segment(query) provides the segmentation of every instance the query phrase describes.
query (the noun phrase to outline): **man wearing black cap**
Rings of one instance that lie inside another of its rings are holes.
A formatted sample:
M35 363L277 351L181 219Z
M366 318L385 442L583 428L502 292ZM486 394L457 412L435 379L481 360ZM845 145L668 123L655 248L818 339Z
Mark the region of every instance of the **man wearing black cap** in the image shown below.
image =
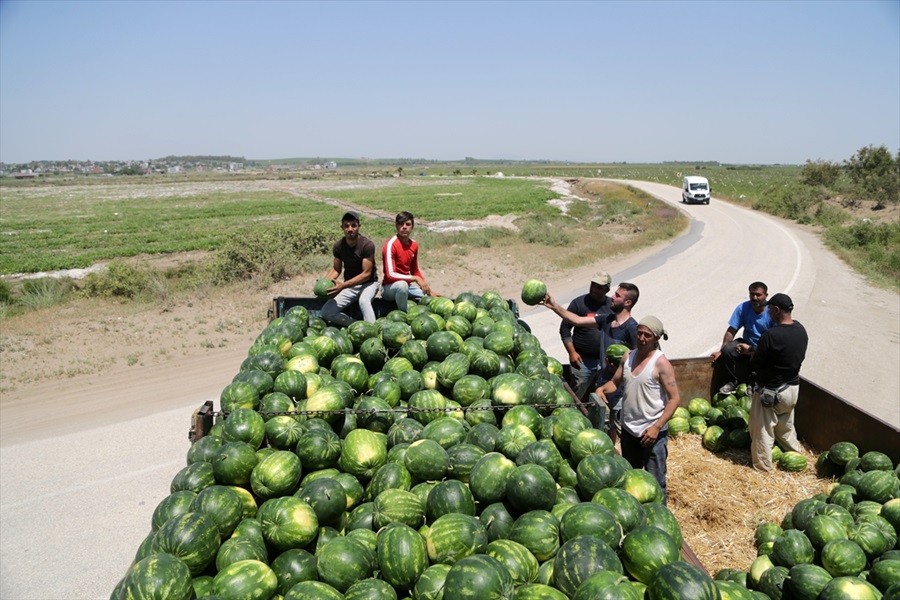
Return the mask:
M320 315L326 322L345 327L355 320L343 311L357 301L365 321L374 323L376 319L372 302L379 288L377 273L374 259L375 247L373 242L359 233L360 223L358 213L349 210L342 216L341 225L344 236L333 245L333 266L324 277L336 281L335 286L327 291L330 298L322 308ZM344 275L344 282L337 281L342 270Z
M762 334L750 364L756 380L750 414L751 456L754 468L765 471L772 471L772 449L775 442L785 451L801 451L794 426L794 409L798 400L799 384L799 371L807 350L808 338L806 330L799 322L792 319L793 302L788 295L778 292L767 301L767 310L775 326L768 329Z

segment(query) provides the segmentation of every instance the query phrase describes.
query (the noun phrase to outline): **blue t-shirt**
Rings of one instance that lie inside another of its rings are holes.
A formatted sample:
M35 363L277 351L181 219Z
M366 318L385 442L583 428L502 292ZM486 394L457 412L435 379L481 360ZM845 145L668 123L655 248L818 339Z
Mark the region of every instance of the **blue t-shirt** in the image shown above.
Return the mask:
M744 329L741 337L748 343L755 347L758 343L760 336L768 329L774 326L774 324L769 317L768 310L763 310L761 314L756 314L752 307L751 301L747 300L736 307L729 321L728 325L736 330Z

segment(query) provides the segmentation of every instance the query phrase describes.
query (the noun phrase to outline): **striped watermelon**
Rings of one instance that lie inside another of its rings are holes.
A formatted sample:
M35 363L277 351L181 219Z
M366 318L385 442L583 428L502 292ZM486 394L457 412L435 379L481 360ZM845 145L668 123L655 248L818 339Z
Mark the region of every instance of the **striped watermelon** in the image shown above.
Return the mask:
M498 452L488 452L474 464L469 476L469 486L474 498L482 504L488 504L499 501L505 497L507 483L516 466L514 462Z
M138 600L186 600L192 597L192 584L191 573L187 565L177 557L167 553L154 553L133 564L124 578L121 597Z
M610 546L599 538L591 536L580 536L571 539L561 546L554 559L553 574L553 586L571 596L588 577L600 571L611 571L623 575L623 567L619 558Z
M393 587L384 580L372 578L368 578L353 583L347 590L344 596L344 600L397 600L397 593Z
M443 600L502 600L513 598L514 592L514 584L508 571L498 560L486 555L476 555L463 558L454 564L447 573L444 586Z
M206 515L196 512L189 512L182 515L169 519L158 531L152 542L151 549L153 553L168 553L182 560L193 575L199 575L214 561L220 542L219 532L216 522Z
M506 539L500 539L490 542L483 553L498 560L509 572L515 584L519 585L536 581L538 576L539 565L537 560L527 548L516 542Z
M290 549L277 556L270 565L277 578L278 584L278 593L285 595L289 589L299 582L317 579L316 557L304 549Z
M453 564L465 557L482 552L487 544L487 534L482 524L477 518L467 515L454 513L441 516L431 524L425 536L428 555L431 563L440 563Z
M721 597L712 578L696 566L683 562L672 562L659 568L647 588L648 597L652 600L685 600L689 598L693 600L717 600Z
M250 480L252 490L258 497L264 500L275 497L287 495L295 491L301 479L302 473L302 466L300 458L293 452L287 451L274 451L259 462L252 470Z
M630 581L623 575L614 571L600 571L585 579L579 587L575 594L571 596L572 600L643 600L644 594L640 585Z
M433 522L445 514L458 513L475 517L475 500L468 486L456 479L447 479L436 484L429 492L426 504L426 515L429 522Z
M344 595L329 584L319 581L308 580L300 582L291 587L284 596L284 600L345 600Z
M622 529L612 512L604 506L589 502L582 502L568 509L560 520L560 535L563 543L578 536L588 535L600 538L612 548L618 548L623 536Z
M438 564L427 567L414 586L412 597L417 600L442 600L446 577L451 568L451 565L443 564Z
M376 531L381 528L392 523L401 523L414 528L421 526L425 517L425 505L415 493L399 489L387 489L379 494L374 501L373 526Z
M217 552L215 560L215 566L217 571L221 571L231 564L245 560L256 560L264 563L268 563L268 553L264 543L262 544L246 536L227 539L221 544Z
M539 562L543 562L555 556L560 547L559 532L559 520L548 511L534 510L518 517L510 530L508 538L525 546L537 558Z
M425 541L417 531L406 525L396 523L387 526L377 533L377 560L380 567L382 577L395 588L401 590L409 590L414 586L428 566L428 556Z
M318 548L316 553L318 578L341 592L345 592L356 580L370 577L375 567L375 558L367 546L355 537L338 535Z
M658 528L649 526L642 526L634 529L626 535L622 542L620 554L623 565L630 575L639 581L648 584L659 569L664 565L680 559L680 548L669 534Z
M315 539L318 532L319 524L315 512L310 505L301 499L290 496L268 499L258 508L257 517L260 522L263 536L267 543L279 550L304 547Z

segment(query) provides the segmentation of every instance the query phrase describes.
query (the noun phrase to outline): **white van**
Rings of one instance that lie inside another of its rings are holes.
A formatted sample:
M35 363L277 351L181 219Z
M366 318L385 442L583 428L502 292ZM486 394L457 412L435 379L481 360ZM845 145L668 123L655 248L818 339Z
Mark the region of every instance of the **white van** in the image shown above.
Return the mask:
M709 185L707 178L699 176L688 176L683 178L682 199L683 203L700 203L709 204L712 191Z

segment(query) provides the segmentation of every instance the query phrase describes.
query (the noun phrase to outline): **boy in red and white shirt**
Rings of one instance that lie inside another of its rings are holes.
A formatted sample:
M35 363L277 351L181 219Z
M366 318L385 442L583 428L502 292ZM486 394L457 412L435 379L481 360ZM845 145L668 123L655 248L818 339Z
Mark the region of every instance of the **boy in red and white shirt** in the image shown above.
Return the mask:
M390 238L384 245L382 251L384 277L382 291L383 298L394 301L397 305L398 309L406 312L408 307L408 297L421 298L427 295L438 296L427 283L418 266L418 243L410 237L414 226L414 216L406 211L401 211L395 218L396 235Z

